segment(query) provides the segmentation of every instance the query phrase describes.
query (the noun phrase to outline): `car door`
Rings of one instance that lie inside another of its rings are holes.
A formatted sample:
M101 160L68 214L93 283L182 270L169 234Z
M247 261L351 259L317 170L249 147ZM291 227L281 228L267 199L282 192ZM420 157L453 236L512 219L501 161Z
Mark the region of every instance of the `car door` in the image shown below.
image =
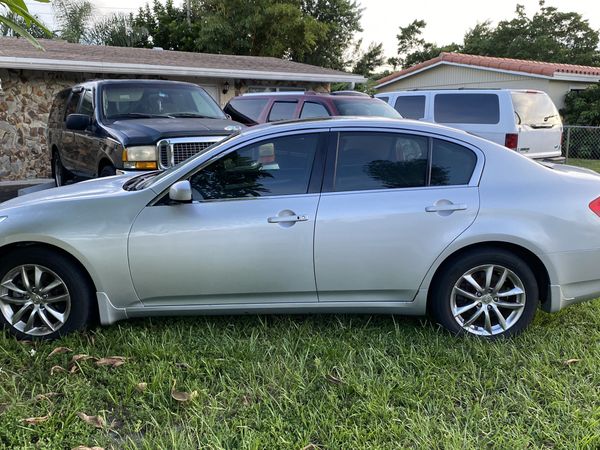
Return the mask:
M483 163L483 153L460 143L417 134L347 130L339 133L338 142L331 150L328 158L324 190L320 200L315 231L315 270L319 302L352 301L412 301L428 269L443 250L475 220L479 206L477 185Z
M75 155L77 171L82 174L89 177L95 176L97 171L98 154L102 145L101 139L96 136L95 131L93 93L92 89L88 88L82 92L82 97L77 110L78 114L86 115L90 117L90 124L87 129L74 132L75 148L76 148Z
M288 135L265 139L242 146L220 157L189 177L193 192L193 201L188 204L170 204L166 199L144 209L133 224L129 241L129 253L131 274L136 291L145 305L194 305L251 303L255 304L293 302L308 303L317 301L313 260L313 235L328 132L316 132Z
M63 125L62 140L59 147L60 154L63 165L71 172L78 173L78 162L77 131L67 129L65 125L66 119L68 115L76 113L82 96L82 89L78 88L74 88L70 94L62 120Z

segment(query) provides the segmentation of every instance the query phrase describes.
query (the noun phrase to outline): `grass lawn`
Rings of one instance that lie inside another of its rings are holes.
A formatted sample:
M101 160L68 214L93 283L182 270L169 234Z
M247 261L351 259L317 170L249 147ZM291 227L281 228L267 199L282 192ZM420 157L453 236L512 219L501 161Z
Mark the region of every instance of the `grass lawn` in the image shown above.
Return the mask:
M113 448L179 449L222 448L358 449L363 448L600 448L600 300L549 315L539 311L533 326L518 339L489 343L470 338L454 338L426 320L387 316L249 316L135 320L70 336L53 343L21 343L0 334L0 448L72 448L80 445ZM122 356L128 359L118 367L100 366L92 359L72 357L79 354L101 357ZM48 417L36 424L27 424L23 419ZM72 350L49 356L59 345ZM174 398L187 394L192 398L182 403ZM77 413L95 417L85 422Z
M600 160L580 159L573 158L569 158L567 164L587 168L600 172Z

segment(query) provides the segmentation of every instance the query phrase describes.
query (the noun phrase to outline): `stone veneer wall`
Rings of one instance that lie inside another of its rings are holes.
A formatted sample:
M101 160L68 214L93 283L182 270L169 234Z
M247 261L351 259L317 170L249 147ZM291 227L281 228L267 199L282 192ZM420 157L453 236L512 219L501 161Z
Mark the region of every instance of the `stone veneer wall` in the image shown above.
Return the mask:
M47 72L27 70L0 69L0 78L2 89L0 93L0 181L22 180L51 177L50 156L46 141L46 126L49 111L55 96L60 90L89 79L114 78L165 78L163 77L147 77L136 75L119 75L65 72ZM219 91L221 106L235 95L239 95L247 90L246 86L282 86L289 87L296 86L315 91L324 92L329 90L329 84L251 80L236 80L232 83L230 79L228 84L232 85L228 93L223 95ZM186 77L174 78L175 79L203 84L217 85L221 90L226 80L205 79Z

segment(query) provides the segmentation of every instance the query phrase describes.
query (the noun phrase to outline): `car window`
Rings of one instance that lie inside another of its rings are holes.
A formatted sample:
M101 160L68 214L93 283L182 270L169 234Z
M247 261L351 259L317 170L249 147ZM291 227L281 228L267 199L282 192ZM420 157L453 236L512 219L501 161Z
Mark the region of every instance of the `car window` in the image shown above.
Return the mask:
M438 123L461 123L484 124L497 124L500 118L499 101L498 95L494 94L439 94L435 95L434 104L434 120Z
M428 142L426 137L392 133L352 132L340 133L333 190L344 191L403 188L425 186L427 182Z
M399 96L396 100L394 107L404 118L413 119L418 120L424 118L425 114L425 101L426 97L423 95L417 95L413 96Z
M273 105L269 114L268 121L270 122L284 120L288 120L294 118L294 114L298 101L275 101Z
M193 199L198 201L258 197L307 193L314 159L320 138L318 134L302 134L265 140L230 153L224 156L198 172L189 179L193 190Z
M340 115L345 116L365 116L378 117L401 118L397 111L389 105L381 100L373 98L354 98L350 99L334 99L333 101Z
M65 120L68 115L76 113L77 109L81 96L81 92L73 92L67 104L67 106L65 112Z
M322 105L318 103L312 102L304 102L300 116L300 118L313 118L326 117L330 116L330 115L326 108Z
M246 124L253 123L258 123L261 114L268 102L268 98L238 99L233 98L225 108L225 112L231 115L233 119Z
M460 185L468 185L476 165L477 158L473 151L460 145L446 141L437 139L433 139L432 152L431 177L430 185L435 186Z
M385 96L379 96L381 97L376 97L383 101L387 103L389 102L389 97Z
M84 91L84 93L83 98L79 107L78 113L83 114L90 116L92 116L94 111L93 106L93 104L92 91L88 89Z

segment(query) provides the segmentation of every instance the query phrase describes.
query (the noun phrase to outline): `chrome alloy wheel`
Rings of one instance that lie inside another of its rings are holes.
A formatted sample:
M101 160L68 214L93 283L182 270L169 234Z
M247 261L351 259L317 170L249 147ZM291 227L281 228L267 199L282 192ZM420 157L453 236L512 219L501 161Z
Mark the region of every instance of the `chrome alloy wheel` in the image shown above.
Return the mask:
M522 281L515 273L503 266L490 264L476 267L463 274L453 287L451 295L451 309L452 315L458 324L469 333L484 336L491 336L503 333L517 323L525 310L526 294L525 289Z
M19 265L9 271L0 282L0 310L7 322L20 332L33 336L43 336L53 333L63 326L69 315L71 307L71 299L69 291L63 280L54 272L43 266L35 264Z

